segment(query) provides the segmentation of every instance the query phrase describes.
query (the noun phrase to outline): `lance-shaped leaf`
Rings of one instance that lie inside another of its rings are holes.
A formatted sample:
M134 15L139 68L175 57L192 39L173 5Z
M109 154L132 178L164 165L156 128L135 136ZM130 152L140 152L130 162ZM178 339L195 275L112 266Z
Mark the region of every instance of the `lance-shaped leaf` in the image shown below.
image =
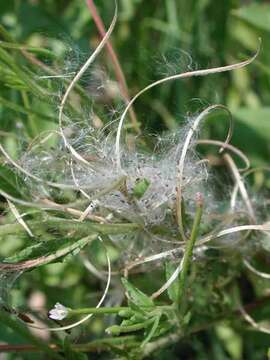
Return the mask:
M162 315L158 315L154 318L153 322L154 320L152 327L151 327L149 332L148 332L147 336L143 342L142 341L141 347L143 347L154 337L159 325L160 320L161 316Z
M150 298L140 290L138 289L129 282L128 281L127 279L123 278L122 277L122 282L127 292L129 298L135 305L143 307L153 307L155 306L153 300Z
M168 295L170 299L174 302L176 302L178 301L179 291L179 284L178 277L169 287L167 290ZM171 262L166 262L165 266L166 268L166 280L169 280L175 271L177 267L176 265L169 263Z
M53 240L45 242L41 242L35 245L28 247L17 254L13 256L6 259L4 263L0 264L0 269L15 270L28 269L36 267L53 262L60 259L74 251L78 249L81 249L87 245L96 238L97 235L93 234L75 242L69 239Z

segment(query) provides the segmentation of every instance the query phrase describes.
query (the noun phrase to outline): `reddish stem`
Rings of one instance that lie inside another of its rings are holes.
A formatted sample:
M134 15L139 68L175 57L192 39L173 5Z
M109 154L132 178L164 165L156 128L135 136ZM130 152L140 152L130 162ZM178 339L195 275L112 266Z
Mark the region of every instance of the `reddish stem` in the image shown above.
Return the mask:
M127 85L126 80L119 61L116 53L109 39L106 43L106 47L109 55L111 58L117 80L118 80L121 92L126 101L129 102L130 98ZM87 0L87 4L100 35L102 38L105 36L106 32L103 22L99 15L96 7L93 0ZM131 107L129 111L133 126L137 133L140 133L140 127L134 111Z
M20 345L0 344L0 353L17 352L35 352L42 351L37 347L33 345L24 344ZM52 350L60 350L60 349L57 345L51 344L47 346L49 346Z

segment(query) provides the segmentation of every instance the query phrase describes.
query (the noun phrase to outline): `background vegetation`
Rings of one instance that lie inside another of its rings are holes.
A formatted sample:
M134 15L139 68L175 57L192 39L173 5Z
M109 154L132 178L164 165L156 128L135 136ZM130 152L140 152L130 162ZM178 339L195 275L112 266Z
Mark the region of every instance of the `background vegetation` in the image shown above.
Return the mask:
M125 75L130 97L151 82L166 75L203 68L210 68L242 61L255 53L261 37L262 46L259 56L250 66L233 72L169 83L154 89L143 96L135 105L134 109L143 132L143 137L153 138L164 131L174 130L184 122L187 116L198 112L210 104L220 103L228 106L236 121L232 143L242 150L250 159L253 166L269 165L270 149L270 8L268 1L207 0L120 0L117 25L111 39ZM56 129L58 98L49 99L47 94L51 91L60 93L66 84L64 80L45 81L38 77L51 74L51 70L64 74L76 71L98 43L99 33L84 0L11 0L0 2L0 131L1 143L14 158L19 158L21 149L43 130ZM22 306L28 298L28 306L51 307L58 301L76 307L94 305L104 286L86 271L76 257L68 262L46 266L24 275L15 285L10 293L14 306ZM246 359L259 360L267 358L270 336L245 328L238 323L221 323L184 340L180 343L153 356L158 359L231 359L235 360ZM96 74L83 78L84 89L81 106L90 113L93 105L102 121L114 119L118 110L119 89L114 87L115 75L110 56L104 49L94 70ZM75 331L72 337L74 342L98 339L113 320L95 317L81 329ZM251 279L239 270L245 300L248 304L261 296L269 295L269 281ZM2 157L0 167L0 188L15 196L28 193L21 180L6 167ZM0 255L3 259L28 244L26 237L19 236L1 237ZM12 344L27 343L26 339L19 331L15 332L1 321L0 328L0 341ZM96 5L106 27L111 21L114 8L113 1L97 1ZM224 138L225 129L222 121L213 122L210 118L204 131L207 137ZM270 179L262 172L257 172L250 184L256 191L263 187L267 195L270 187ZM2 224L15 220L8 211L6 201L2 198L0 204ZM150 282L153 289L157 288L155 279L145 275L138 275L135 282L138 287L143 287ZM112 94L95 92L96 85L109 78ZM39 359L40 355L24 353L4 355L6 359ZM270 305L266 303L262 310L255 314L260 319L267 319L270 315ZM102 249L97 246L92 255L99 265L104 263ZM0 286L2 297L14 278L2 279ZM116 294L110 298L122 300L123 291L120 283L114 286ZM70 105L69 114L77 119L81 116L80 109ZM85 94L95 98L97 105L92 104ZM229 177L226 173L222 181L230 184ZM108 354L99 354L94 358L108 358ZM34 59L25 55L24 50L35 55ZM202 288L198 290L197 297L202 297ZM213 149L207 149L208 156Z

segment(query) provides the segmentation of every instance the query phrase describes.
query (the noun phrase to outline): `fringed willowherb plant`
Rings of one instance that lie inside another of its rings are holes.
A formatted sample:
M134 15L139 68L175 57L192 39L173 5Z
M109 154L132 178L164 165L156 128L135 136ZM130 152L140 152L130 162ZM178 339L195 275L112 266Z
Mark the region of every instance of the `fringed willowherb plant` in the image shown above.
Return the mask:
M39 134L27 146L19 139L22 149L20 158L15 161L4 146L0 145L5 171L14 170L19 186L17 192L12 194L1 188L0 193L7 203L6 223L0 226L0 239L15 237L26 239L27 245L18 253L3 260L0 266L2 319L7 319L7 313L26 323L29 327L54 332L65 331L76 327L96 314L115 315L105 332L111 336L85 344L69 344L70 351L112 350L122 358L144 358L184 337L206 328L220 320L241 317L259 331L270 333L270 327L257 323L248 312L250 305L241 305L241 294L238 278L243 270L265 279L270 279L270 275L257 269L254 260L255 254L261 254L269 236L270 222L258 206L257 196L246 186L246 176L254 172L245 154L230 144L233 131L233 120L229 110L221 104L209 106L199 113L188 117L184 126L157 139L154 148L150 151L144 139L126 136L125 119L130 114L134 130L141 133L133 107L137 99L146 92L167 82L235 70L252 63L258 52L249 60L228 66L191 71L170 76L150 84L130 99L127 89L121 86L125 105L118 118L104 123L97 114L94 103L85 118L81 109L86 100L88 88L82 80L105 45L114 53L109 40L117 19L117 7L108 31L104 33L101 42L80 69L73 73L61 74L40 62L32 53L42 53L46 51L20 46L12 41L2 29L1 34L7 37L0 47L1 66L10 82L26 96L37 96L51 103L59 98L59 78L64 84L58 109L45 117L51 121L58 116L58 126ZM41 317L43 311L21 310L10 303L9 292L15 280L24 273L53 262L61 262L79 254L82 264L105 286L97 306L74 308L68 303L61 304L59 298L54 308L49 311L47 319ZM212 112L224 111L228 117L228 132L225 141L199 138L201 124ZM197 150L197 146L216 146L219 150L220 163L226 166L234 183L231 189L224 184L219 192L209 159L204 159ZM99 254L104 250L107 269L100 271L87 256L90 252ZM31 69L22 69L11 57L11 51L20 51L31 62ZM30 120L41 113L28 107L26 100L25 107L2 101L5 105L28 115ZM97 92L112 93L112 82L102 80ZM142 290L135 287L132 280L134 274L142 274ZM58 357L59 344L43 349ZM88 4L98 24L100 20L91 0ZM33 70L37 65L45 74L34 77ZM11 321L9 325L21 332L20 325ZM122 280L125 297L119 286L118 277ZM41 345L36 342L32 351ZM113 87L118 94L118 88L114 83ZM120 82L125 80L118 73ZM244 166L238 167L239 159ZM51 324L54 319L58 325Z

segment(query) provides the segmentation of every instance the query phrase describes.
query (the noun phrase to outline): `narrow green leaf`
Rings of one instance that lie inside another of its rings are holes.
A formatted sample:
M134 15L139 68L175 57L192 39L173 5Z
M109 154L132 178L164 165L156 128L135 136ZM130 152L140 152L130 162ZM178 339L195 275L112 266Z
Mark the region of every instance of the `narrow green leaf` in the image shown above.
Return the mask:
M29 89L32 93L41 97L52 95L37 84L29 75L26 70L16 63L13 57L6 51L2 48L0 46L0 60L4 62L14 73L16 73L20 80L25 83Z
M171 320L173 321L165 321L164 323L164 321L159 325L161 326L158 326L155 332L154 337L157 337L162 335L166 333L171 330L172 330L174 319Z
M8 49L19 50L25 50L33 53L42 55L47 56L53 58L55 58L55 54L49 50L44 48L34 47L33 47L26 45L19 44L11 42L0 41L0 47Z
M174 302L177 302L178 300L179 288L179 282L177 278L170 286L167 290L168 295L170 299ZM165 266L166 276L166 280L168 280L172 275L175 272L177 265L173 264L169 263L171 262L166 262Z
M144 347L155 335L156 331L158 328L161 316L159 314L157 317L156 315L153 325L144 341L142 342L141 347Z
M15 103L8 100L0 96L0 104L16 112L17 112L28 115L34 115L38 117L39 117L40 120L44 120L56 122L56 117L48 114L40 113L30 108L31 109L28 109Z
M150 298L140 290L138 289L130 283L127 279L123 278L122 277L122 281L123 285L125 288L131 301L135 303L137 306L148 307L153 307L155 306L153 300Z
M255 108L242 107L234 111L233 114L238 121L254 130L257 134L258 135L263 138L268 142L270 141L270 107L261 107L257 109Z
M269 31L270 31L270 6L269 4L251 3L250 5L242 7L233 12L233 14L249 23L250 24L264 30Z
M30 266L26 267L34 267L43 265L54 261L63 257L77 249L81 249L87 245L97 237L92 235L85 238L79 240L75 242L69 239L69 240L64 239L62 240L53 240L46 242L41 242L35 245L26 248L15 255L4 260L8 264L15 264L19 262L31 262Z
M134 313L135 314L143 316L146 316L146 311L141 307L137 305L133 302L132 301L128 301L128 304L130 308Z
M17 195L21 193L22 188L21 183L18 187L19 182L19 180L18 182L19 177L16 173L16 176L13 171L11 171L8 167L4 165L0 165L0 175L1 185L1 189L10 194L16 197Z
M13 39L9 32L1 25L3 24L0 24L0 36L4 39L9 42L13 42Z

